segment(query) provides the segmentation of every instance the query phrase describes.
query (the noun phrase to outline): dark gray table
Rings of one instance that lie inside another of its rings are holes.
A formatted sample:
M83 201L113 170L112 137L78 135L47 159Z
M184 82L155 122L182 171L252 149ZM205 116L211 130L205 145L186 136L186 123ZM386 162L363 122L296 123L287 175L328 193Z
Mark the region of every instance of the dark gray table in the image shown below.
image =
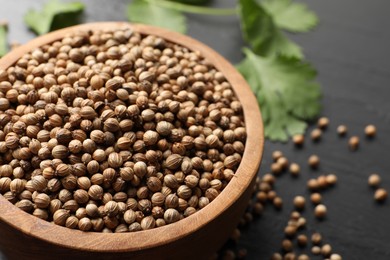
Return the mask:
M390 131L390 50L390 31L388 27L390 23L390 2L386 0L344 0L310 1L306 0L310 7L316 11L322 20L315 32L291 37L303 46L306 57L319 71L319 80L323 87L323 114L331 119L330 127L319 144L307 142L303 150L296 150L292 144L266 143L263 163L260 173L266 173L269 169L271 151L281 149L290 160L301 164L303 171L299 178L293 179L286 174L277 180L276 190L286 203L281 212L276 212L271 206L267 207L263 216L256 220L243 230L243 235L239 246L248 249L248 259L269 259L272 253L280 250L280 245L283 238L283 229L288 220L288 216L292 209L292 200L295 195L301 194L308 195L305 184L306 180L321 173L336 173L339 179L337 186L323 193L324 202L328 208L327 220L319 222L315 220L310 205L303 214L308 222L305 233L310 234L315 231L320 231L323 235L325 242L330 243L335 251L341 254L344 259L390 259L390 206L388 202L380 206L373 202L373 191L367 187L367 178L371 172L379 172L383 180L382 186L390 190L390 162L389 158L390 138L386 136ZM233 17L212 18L190 15L189 35L209 45L233 63L237 63L242 57L240 50L243 43L237 19ZM0 0L0 19L7 19L10 23L9 41L27 42L35 36L24 27L22 17L28 8L40 6L44 1L20 0L16 1ZM102 21L126 20L124 12L127 1L83 0L87 4L85 22ZM375 124L378 129L378 137L371 141L362 138L361 149L353 153L347 149L347 139L338 138L335 130L338 124L347 124L350 135L356 134L362 137L364 126L369 123ZM311 153L318 154L322 159L319 171L313 172L304 164ZM214 6L233 6L235 1L215 0ZM309 252L308 247L301 252Z

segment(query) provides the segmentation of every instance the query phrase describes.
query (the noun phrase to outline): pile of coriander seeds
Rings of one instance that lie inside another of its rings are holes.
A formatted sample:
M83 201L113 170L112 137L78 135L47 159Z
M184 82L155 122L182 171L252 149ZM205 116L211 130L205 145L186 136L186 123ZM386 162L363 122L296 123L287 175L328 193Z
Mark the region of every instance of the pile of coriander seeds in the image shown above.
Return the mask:
M246 132L241 105L223 74L198 53L155 36L140 34L129 29L113 31L88 31L67 35L63 39L43 46L23 56L11 67L0 72L0 193L19 208L40 218L68 228L100 232L130 232L150 229L179 221L205 207L217 197L234 175L244 151Z

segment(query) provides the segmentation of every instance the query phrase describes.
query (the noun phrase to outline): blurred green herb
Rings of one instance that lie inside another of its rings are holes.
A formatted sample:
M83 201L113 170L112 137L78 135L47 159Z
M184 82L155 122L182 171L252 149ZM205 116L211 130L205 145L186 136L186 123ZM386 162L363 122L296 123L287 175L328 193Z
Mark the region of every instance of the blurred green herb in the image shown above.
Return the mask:
M279 54L290 57L302 58L303 55L300 47L288 39L278 27L275 23L272 16L266 12L262 6L252 0L240 0L240 15L242 31L245 39L250 45L255 53L264 56L271 56Z
M261 5L273 18L275 23L279 28L287 30L293 32L306 32L314 28L318 23L318 18L314 12L310 11L306 5L301 3L294 3L290 0L269 0L261 1L257 0L257 3Z
M46 2L41 10L34 10L30 9L25 15L24 18L26 25L36 33L40 35L48 32L52 30L66 27L72 25L77 24L77 19L79 14L83 12L84 8L84 4L80 2L70 2L64 3L57 0L51 0Z
M183 33L187 32L186 31L186 17L179 11L173 9L169 9L159 5L156 5L148 1L142 0L135 0L130 3L127 10L127 14L130 21L135 22L139 22L144 23L149 25L153 25L163 27L175 31Z
M0 57L4 56L8 51L7 34L8 26L7 22L0 22Z

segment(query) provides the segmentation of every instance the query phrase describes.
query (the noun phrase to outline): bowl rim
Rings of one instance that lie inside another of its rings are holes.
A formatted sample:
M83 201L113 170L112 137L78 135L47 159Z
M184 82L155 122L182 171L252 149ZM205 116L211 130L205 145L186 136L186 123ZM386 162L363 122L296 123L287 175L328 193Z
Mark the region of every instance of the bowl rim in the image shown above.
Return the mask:
M257 174L263 153L264 139L264 130L259 107L255 97L247 83L237 70L223 57L206 45L188 36L175 32L152 26L140 24L132 24L125 22L99 22L79 25L55 31L39 37L11 51L0 60L0 69L5 69L13 65L24 54L45 44L51 43L62 38L67 34L82 31L131 29L142 34L159 36L169 41L199 52L220 71L225 75L226 79L230 82L235 93L243 107L247 136L244 153L240 164L233 178L217 198L206 207L192 215L175 223L158 228L131 233L116 233L112 234L93 232L85 232L69 229L38 218L19 209L0 195L0 220L23 233L52 244L71 249L98 252L121 252L138 251L164 245L194 233L226 211L250 185Z

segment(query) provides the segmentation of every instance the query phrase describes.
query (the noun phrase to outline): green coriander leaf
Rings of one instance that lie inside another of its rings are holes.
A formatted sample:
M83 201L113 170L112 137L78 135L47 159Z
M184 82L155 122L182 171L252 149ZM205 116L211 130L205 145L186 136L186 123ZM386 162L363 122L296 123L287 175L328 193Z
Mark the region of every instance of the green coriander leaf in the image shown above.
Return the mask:
M265 132L265 136L271 140L284 141L288 140L289 136L300 133L304 133L306 126L305 120L309 120L315 118L319 113L321 108L320 103L321 94L319 85L314 81L316 74L315 70L308 64L295 59L290 59L283 57L271 57L265 58L257 55L245 47L244 51L246 58L238 65L238 69L246 79L257 97L261 108L264 122Z
M314 28L318 23L318 18L315 13L308 9L307 5L300 3L294 3L290 0L267 0L263 1L257 0L258 4L260 2L263 7L273 18L275 22L278 27L292 32L306 32Z
M274 22L273 18L254 0L240 0L240 11L241 25L244 37L251 46L256 54L264 56L282 55L287 57L304 58L300 47L296 44L287 38Z
M7 23L3 22L1 23L0 24L0 57L4 56L8 51L7 34Z
M180 32L185 34L186 30L186 18L181 12L174 10L158 6L157 4L143 0L136 0L128 5L127 13L129 21L136 22L163 27L171 30Z
M80 2L63 3L56 0L50 0L43 6L42 10L34 10L30 9L25 15L24 18L26 25L39 35L44 34L54 29L64 28L65 27L76 24L78 15L84 10L84 5Z

